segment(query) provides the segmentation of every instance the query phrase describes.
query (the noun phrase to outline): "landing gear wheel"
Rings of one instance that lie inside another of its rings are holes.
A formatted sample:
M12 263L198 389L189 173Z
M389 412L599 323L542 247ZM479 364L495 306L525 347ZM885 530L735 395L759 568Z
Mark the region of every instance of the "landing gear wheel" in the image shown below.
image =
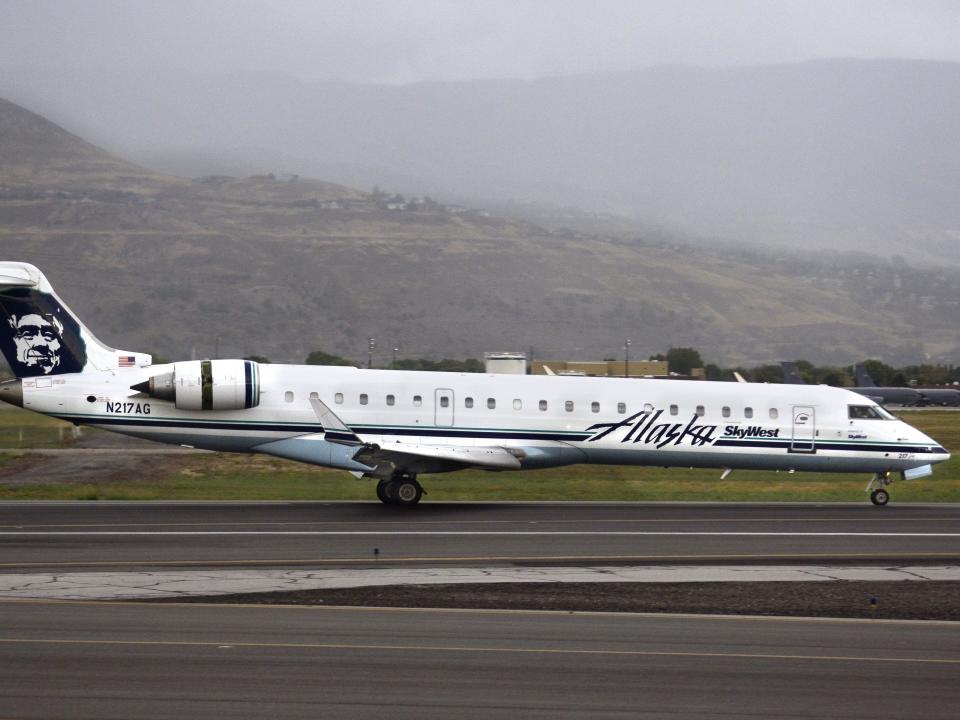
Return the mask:
M888 492L883 489L875 489L870 496L871 501L874 505L881 506L885 506L889 501L890 497Z
M422 488L415 478L403 478L390 481L392 501L394 504L407 506L416 505L421 499L423 492Z
M393 502L391 491L392 489L389 480L382 480L378 482L376 490L377 498L382 502L386 504L392 504Z

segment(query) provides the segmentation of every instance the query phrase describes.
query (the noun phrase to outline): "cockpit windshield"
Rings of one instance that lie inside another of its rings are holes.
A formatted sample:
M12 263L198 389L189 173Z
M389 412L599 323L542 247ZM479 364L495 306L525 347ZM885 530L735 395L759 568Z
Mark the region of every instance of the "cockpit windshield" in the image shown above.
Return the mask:
M848 405L848 415L850 420L896 420L894 416L881 407L873 405Z

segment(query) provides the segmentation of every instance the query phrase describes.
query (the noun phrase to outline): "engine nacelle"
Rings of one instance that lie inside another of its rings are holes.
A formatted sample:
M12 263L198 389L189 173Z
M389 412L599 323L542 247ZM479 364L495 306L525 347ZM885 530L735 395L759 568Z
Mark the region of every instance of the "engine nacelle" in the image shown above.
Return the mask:
M256 407L259 403L260 388L258 363L247 360L218 360L187 361L174 363L174 368L172 372L152 377L147 381L131 387L154 398L175 402L176 408L184 410L232 410Z

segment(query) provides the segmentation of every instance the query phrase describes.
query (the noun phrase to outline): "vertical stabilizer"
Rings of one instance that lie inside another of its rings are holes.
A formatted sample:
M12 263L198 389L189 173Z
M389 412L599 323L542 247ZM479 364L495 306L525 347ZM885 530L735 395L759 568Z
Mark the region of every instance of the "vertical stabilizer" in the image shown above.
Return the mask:
M152 362L149 355L114 350L100 342L58 297L41 271L28 263L0 261L0 349L15 375L20 378L82 372L86 370L109 370L125 367L147 366Z
M794 362L783 361L781 364L785 384L794 384L803 385L807 383L800 374Z
M855 378L857 387L878 387L867 371L863 363L858 363L855 367Z

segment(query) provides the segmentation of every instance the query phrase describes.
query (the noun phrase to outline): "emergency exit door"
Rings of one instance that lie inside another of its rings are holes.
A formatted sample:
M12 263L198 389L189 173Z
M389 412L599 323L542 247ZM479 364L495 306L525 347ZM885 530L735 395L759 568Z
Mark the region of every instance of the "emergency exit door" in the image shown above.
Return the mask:
M451 427L454 423L454 391L451 389L445 389L439 388L435 390L435 425L439 427Z

